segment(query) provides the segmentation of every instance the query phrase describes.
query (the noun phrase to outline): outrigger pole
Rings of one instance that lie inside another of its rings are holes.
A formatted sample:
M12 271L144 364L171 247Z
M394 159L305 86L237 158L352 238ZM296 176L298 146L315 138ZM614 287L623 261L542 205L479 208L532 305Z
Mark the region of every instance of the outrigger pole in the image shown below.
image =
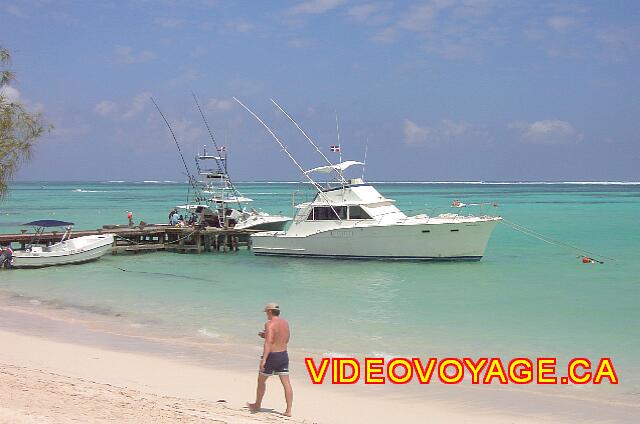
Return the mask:
M150 99L155 106L159 113L163 119L171 134L175 143L188 177L191 186L197 191L197 188L194 183L194 179L190 172L183 155L181 149L180 145L172 128L168 121L156 102L152 96ZM189 202L189 192L187 195L187 205Z
M274 99L270 99L273 104L291 121L311 144L316 150L325 160L331 167L336 167L319 148L299 125ZM336 173L339 175L340 182L344 184L346 182L344 178L343 174L340 170L336 169Z
M327 203L331 208L339 220L342 220L330 201L326 196L321 186L312 179L305 171L302 167L290 153L285 146L274 133L270 128L270 127L265 124L263 120L259 117L250 109L234 96L233 99L256 119L268 132L274 139L290 159L315 188L319 194Z

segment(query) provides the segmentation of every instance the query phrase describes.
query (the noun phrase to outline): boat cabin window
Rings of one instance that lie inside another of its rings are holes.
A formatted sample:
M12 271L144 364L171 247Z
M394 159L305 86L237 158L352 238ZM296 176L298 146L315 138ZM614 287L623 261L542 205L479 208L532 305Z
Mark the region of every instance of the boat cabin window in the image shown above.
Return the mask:
M349 209L349 219L351 220L368 219L372 219L370 215L366 212L359 206L350 206Z
M326 206L320 206L318 207L314 207L307 218L307 220L336 220L340 219L347 220L347 206L336 206L332 207Z

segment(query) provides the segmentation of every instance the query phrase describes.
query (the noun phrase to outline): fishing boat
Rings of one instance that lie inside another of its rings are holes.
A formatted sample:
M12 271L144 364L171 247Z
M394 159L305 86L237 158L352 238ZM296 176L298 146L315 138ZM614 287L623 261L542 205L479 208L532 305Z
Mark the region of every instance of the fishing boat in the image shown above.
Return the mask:
M312 201L298 204L296 216L288 230L252 234L252 251L258 255L364 259L409 260L433 261L438 260L479 260L483 257L486 246L494 228L501 218L496 216L477 216L448 213L431 216L424 214L408 216L397 207L394 200L386 198L373 186L365 183L359 178L354 178L336 188L320 189Z
M175 208L188 212L191 216L187 218L187 222L197 225L220 227L232 227L237 229L254 230L260 231L283 230L292 219L286 216L268 214L255 208L247 209L244 205L254 200L242 195L232 182L227 169L227 146L219 146L216 140L194 92L194 100L209 135L214 148L215 154L209 154L205 145L202 153L194 157L199 178L192 176L174 132L155 100L151 99L168 128L176 145L187 175L189 184L194 191L193 200L194 204L182 205ZM248 236L240 236L241 241L248 241Z
M217 154L210 155L204 145L203 153L196 156L195 160L196 166L200 179L195 189L196 194L193 199L198 203L191 205L182 205L177 208L194 213L199 224L218 227L226 226L241 229L265 231L282 231L291 220L289 216L273 215L254 208L248 209L245 205L254 201L241 194L232 182L227 171L227 162L226 147L216 147Z
M460 260L477 261L483 257L488 241L495 226L503 218L489 215L476 216L449 213L432 216L425 214L408 216L397 207L394 200L385 197L373 186L364 182L363 178L346 178L345 173L349 167L365 164L357 161L347 161L334 164L324 155L318 147L281 107L272 101L296 126L329 164L305 171L271 129L253 112L240 101L234 99L263 125L316 191L315 199L296 205L297 211L290 227L285 231L262 232L252 235L252 249L255 255L357 259L444 261ZM310 176L316 173L332 174L338 185L324 187Z
M114 238L113 234L105 234L84 236L75 238L69 238L73 223L54 220L38 220L23 225L37 227L31 244L27 245L25 250L14 251L12 267L17 268L34 268L51 266L83 263L96 260L111 251ZM48 246L37 245L38 237L48 227L67 227L60 241Z

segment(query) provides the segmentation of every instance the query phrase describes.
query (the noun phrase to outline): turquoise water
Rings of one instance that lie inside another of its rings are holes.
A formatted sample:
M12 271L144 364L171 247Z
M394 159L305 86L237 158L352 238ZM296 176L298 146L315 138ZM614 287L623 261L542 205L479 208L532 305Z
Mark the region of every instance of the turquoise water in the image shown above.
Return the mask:
M79 266L0 272L0 290L7 296L25 296L33 307L79 311L120 321L133 332L205 343L256 345L256 333L263 323L262 304L271 301L279 302L293 329L292 348L315 353L441 356L560 356L612 357L622 383L616 388L602 386L602 391L636 395L640 390L640 368L635 362L640 356L640 265L640 185L554 184L410 184L376 184L381 193L396 200L400 209L430 213L452 212L450 201L497 202L500 207L485 209L538 232L614 259L601 264L583 265L573 251L528 237L504 225L497 226L482 262L473 263L440 263L430 264L317 260L254 257L248 250L225 254L182 255L166 253L108 256L94 263ZM17 232L20 222L48 218L74 221L77 229L96 228L104 224L126 223L126 210L133 210L135 221L164 222L171 207L186 202L187 186L174 183L17 183L0 206L0 233ZM242 183L239 189L265 211L291 215L292 191L308 189L303 185L279 183Z

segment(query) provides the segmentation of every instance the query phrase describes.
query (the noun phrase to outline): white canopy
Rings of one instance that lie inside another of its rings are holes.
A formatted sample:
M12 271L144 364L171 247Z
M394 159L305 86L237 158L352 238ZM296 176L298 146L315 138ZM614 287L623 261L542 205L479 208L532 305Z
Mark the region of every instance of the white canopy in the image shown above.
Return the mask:
M184 205L176 206L176 208L181 209L185 209L191 211L191 210L195 210L201 207L204 208L209 208L209 206L208 205L192 204L187 204L189 205Z
M364 163L358 161L348 160L350 161L345 161L334 165L330 165L318 167L305 171L305 175L313 172L325 173L329 173L335 171L343 171L350 167L354 165L364 165Z
M219 198L213 197L215 198L209 199L217 203L248 203L253 201L253 199L242 196L231 196L229 197Z

